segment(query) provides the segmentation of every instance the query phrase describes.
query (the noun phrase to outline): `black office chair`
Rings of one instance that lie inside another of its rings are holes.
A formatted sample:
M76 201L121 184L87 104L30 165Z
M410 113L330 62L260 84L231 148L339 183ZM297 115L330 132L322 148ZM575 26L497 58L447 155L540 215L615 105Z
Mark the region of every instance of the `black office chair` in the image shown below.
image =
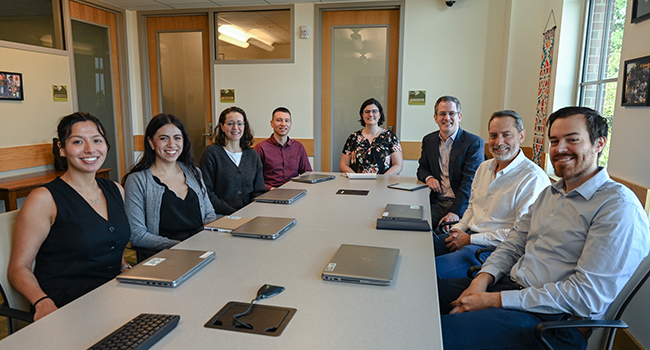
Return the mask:
M481 270L482 266L489 255L489 254L484 255L484 253L490 253L494 251L497 247L486 247L478 249L475 253L475 258L482 264L473 266L468 269L467 276L470 278L474 278L479 271Z
M445 234L449 231L448 229L455 224L459 222L460 221L451 221L447 222L444 222L441 224L432 229L433 236L437 238L439 233Z
M544 322L537 325L535 331L535 335L545 348L549 350L553 349L546 337L550 329L567 328L588 327L594 330L588 341L587 350L608 350L612 349L613 344L617 328L627 328L628 326L625 322L620 319L625 309L634 296L639 291L650 275L650 254L641 263L630 279L609 307L603 320L572 320Z
M33 316L30 311L30 303L19 293L10 284L7 277L7 270L9 263L13 230L19 210L15 210L7 213L0 214L0 292L3 301L0 305L0 315L8 318L7 326L9 335L26 324L33 322Z

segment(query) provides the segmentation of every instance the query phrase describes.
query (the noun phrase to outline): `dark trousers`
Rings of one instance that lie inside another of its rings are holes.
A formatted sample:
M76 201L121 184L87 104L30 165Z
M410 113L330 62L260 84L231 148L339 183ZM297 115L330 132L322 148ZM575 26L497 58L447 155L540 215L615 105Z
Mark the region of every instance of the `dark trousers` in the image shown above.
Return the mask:
M542 314L498 308L490 308L481 310L450 315L448 313L451 309L450 302L456 300L472 281L468 278L461 279L446 279L438 281L438 286L441 315L441 325L444 348L446 350L463 349L520 349L524 350L535 349L543 350L544 348L534 335L534 328L539 322L561 320L569 316L565 314ZM555 349L576 349L585 350L588 341L576 328L556 330L551 342ZM518 289L516 285L510 281L507 276L488 288L487 292L495 292Z
M454 201L442 198L440 199L435 199L430 202L431 220L431 226L435 229L442 218L449 213L449 211Z

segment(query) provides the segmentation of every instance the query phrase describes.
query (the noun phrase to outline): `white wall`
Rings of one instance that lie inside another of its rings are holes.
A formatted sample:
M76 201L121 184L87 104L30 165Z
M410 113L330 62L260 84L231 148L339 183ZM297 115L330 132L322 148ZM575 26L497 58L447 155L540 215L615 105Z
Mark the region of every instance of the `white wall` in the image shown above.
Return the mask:
M214 82L213 89L215 97L216 111L214 118L215 126L218 121L220 112L226 108L236 106L243 108L246 112L248 118L256 137L267 137L273 133L270 125L271 113L276 107L283 106L292 111L293 123L290 135L293 138L313 138L314 120L313 110L314 62L313 58L314 54L314 4L295 4L294 29L294 63L250 64L214 64ZM235 89L235 103L220 103L220 89ZM307 25L312 31L310 39L299 39L299 26Z
M8 48L0 47L0 60L3 71L22 73L23 77L22 81L25 97L23 101L0 101L0 147L5 147L48 143L52 143L52 138L56 136L56 127L60 118L73 112L72 98L69 93L67 102L53 102L52 85L66 85L71 90L71 80L69 58L65 56Z
M650 147L648 141L648 132L650 128L650 107L621 107L622 85L622 74L618 82L616 104L612 129L608 169L610 173L645 187L650 187ZM648 330L648 315L650 311L650 281L648 281L629 305L622 318L630 325L629 330L645 349L650 349L650 334ZM623 68L624 61L650 55L650 20L634 24L630 22L631 16L632 0L629 0L621 57L621 72Z

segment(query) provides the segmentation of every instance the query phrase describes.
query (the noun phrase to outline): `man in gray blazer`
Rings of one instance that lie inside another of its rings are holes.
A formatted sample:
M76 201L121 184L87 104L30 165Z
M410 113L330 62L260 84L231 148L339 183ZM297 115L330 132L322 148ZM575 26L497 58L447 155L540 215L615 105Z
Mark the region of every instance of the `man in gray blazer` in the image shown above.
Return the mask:
M424 137L422 141L422 151L417 172L417 178L427 184L431 190L430 194L431 214L431 224L434 228L442 222L457 221L462 217L468 205L473 178L478 167L485 159L484 142L482 138L463 130L459 126L462 116L460 101L454 96L442 96L436 101L434 109L434 118L439 127L439 131L432 132Z

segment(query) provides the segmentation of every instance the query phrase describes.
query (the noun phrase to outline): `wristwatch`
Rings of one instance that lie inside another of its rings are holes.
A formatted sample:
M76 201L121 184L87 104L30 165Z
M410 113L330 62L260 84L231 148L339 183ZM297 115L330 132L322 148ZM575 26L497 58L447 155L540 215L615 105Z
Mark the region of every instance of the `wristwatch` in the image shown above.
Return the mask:
M120 273L121 273L128 269L131 269L132 267L131 265L127 263L128 264L122 265L120 269Z

